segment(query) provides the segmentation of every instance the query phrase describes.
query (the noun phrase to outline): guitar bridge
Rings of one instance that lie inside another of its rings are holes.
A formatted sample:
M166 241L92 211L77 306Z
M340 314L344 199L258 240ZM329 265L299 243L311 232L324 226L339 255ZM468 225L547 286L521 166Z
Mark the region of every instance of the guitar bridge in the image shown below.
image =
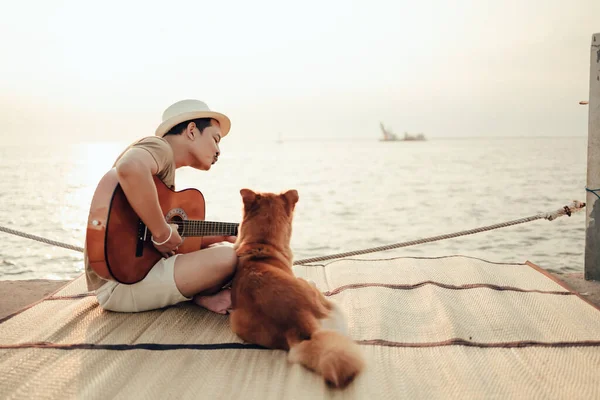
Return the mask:
M147 240L148 236L148 230L146 225L140 220L138 224L138 230L135 256L138 257L142 257L144 248L144 244Z

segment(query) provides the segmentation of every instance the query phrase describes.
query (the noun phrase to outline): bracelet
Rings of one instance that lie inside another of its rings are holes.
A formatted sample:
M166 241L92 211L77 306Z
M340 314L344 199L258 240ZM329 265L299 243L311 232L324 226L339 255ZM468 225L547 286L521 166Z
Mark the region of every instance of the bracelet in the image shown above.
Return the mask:
M170 233L167 239L164 241L160 243L158 243L155 241L154 240L152 235L151 240L153 244L158 246L163 245L168 242L171 238L173 231L172 227L173 226L169 225L170 231Z

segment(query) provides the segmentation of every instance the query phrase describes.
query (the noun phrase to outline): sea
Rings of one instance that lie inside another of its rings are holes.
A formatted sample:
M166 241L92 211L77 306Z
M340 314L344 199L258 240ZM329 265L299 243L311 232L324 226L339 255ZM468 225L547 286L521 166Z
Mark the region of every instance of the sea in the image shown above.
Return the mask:
M325 256L342 252L357 251L492 225L559 209L573 200L585 201L587 137L497 137L493 138L432 138L419 142L382 142L376 139L326 139L236 141L226 137L221 144L222 156L209 172L186 168L177 171L176 189L195 188L201 191L206 201L206 220L239 223L242 213L240 188L276 192L297 189L300 197L294 216L292 247L296 259ZM8 145L0 147L0 226L78 246L83 246L90 202L97 184L129 142L103 142L62 145ZM582 272L584 263L585 211L552 221L541 220L453 239L366 254L362 258L469 256L496 262L520 263L530 261L553 272ZM40 279L72 279L83 273L82 253L0 232L0 280Z

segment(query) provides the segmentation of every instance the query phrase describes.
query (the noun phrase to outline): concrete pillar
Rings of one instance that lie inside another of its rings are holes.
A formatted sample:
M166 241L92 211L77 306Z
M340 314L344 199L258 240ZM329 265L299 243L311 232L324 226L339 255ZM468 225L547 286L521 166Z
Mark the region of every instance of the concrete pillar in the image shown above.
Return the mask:
M589 115L588 136L587 189L600 189L600 32L592 35L590 69ZM585 279L600 281L600 198L595 194L588 191L586 198L586 226L585 249ZM600 196L600 190L595 192Z

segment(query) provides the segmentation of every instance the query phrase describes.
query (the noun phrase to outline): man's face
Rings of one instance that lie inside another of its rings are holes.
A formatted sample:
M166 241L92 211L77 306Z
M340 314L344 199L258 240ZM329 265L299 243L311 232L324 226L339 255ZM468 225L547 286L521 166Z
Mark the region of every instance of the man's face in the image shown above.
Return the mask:
M195 161L191 167L202 170L209 170L213 164L217 161L220 154L219 143L221 139L221 130L219 124L216 120L211 120L211 125L203 130L202 134L197 127L194 130L195 141L192 144L192 152Z

